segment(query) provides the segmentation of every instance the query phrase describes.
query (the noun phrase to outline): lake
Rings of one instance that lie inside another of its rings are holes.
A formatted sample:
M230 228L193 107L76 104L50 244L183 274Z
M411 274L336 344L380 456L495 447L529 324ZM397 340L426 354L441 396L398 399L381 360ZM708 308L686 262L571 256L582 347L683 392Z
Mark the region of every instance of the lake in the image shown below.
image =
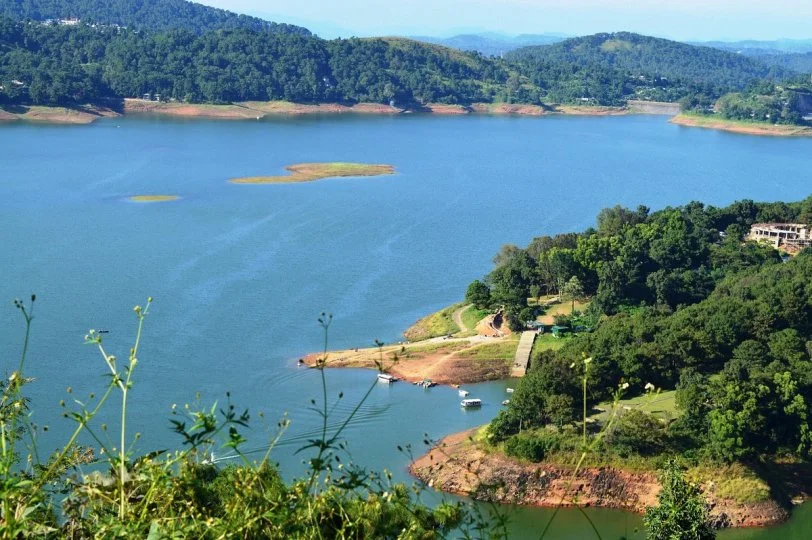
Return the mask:
M581 230L592 225L599 209L617 204L658 208L698 200L722 206L741 198L795 201L810 194L812 140L754 137L672 126L662 117L575 118L443 117L409 115L397 117L316 117L234 122L145 118L108 119L83 127L14 125L0 127L0 235L3 257L0 299L9 300L0 312L0 344L5 372L15 368L24 327L10 299L38 294L27 374L37 377L29 389L36 420L51 427L42 444L52 447L72 427L61 416L58 400L84 399L105 386L105 366L97 351L82 344L88 328L105 329L107 351L125 359L137 326L132 307L154 296L130 400L130 430L142 433L140 449L178 446L168 422L172 404L224 402L228 390L235 405L251 409L254 425L248 446L259 453L275 433L277 421L286 413L292 423L273 455L288 476L301 472L303 455L294 453L317 429L319 419L309 405L321 392L317 373L296 367L296 358L322 348L321 311L335 314L329 335L329 348L368 346L376 339L392 343L418 317L461 299L468 282L489 272L493 255L503 243L525 244L535 236ZM387 468L406 482L408 457L395 448L408 445L421 454L425 437L434 438L488 422L497 413L509 380L467 388L486 403L480 411L461 411L455 389L437 387L426 391L407 384L375 385L373 371L337 370L327 372L331 403L345 392L330 421L336 426L371 386L375 387L346 432L352 459L373 469ZM299 185L232 185L230 177L282 174L285 165L320 161L352 161L395 165L396 176L331 180ZM611 510L589 510L606 537L633 536L639 517ZM551 511L520 508L514 518L516 538L531 537ZM582 538L591 530L577 511L560 513L555 538ZM812 521L809 503L783 529L782 538L800 538ZM130 203L126 197L143 194L179 195L179 201L150 204ZM726 532L724 538L766 538L778 529ZM116 403L98 421L116 425Z

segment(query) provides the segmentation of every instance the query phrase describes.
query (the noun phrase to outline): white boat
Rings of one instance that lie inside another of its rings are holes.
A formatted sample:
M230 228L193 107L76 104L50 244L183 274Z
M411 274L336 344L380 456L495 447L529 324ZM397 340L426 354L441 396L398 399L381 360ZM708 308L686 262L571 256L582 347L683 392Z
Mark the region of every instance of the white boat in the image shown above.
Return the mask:
M458 392L459 396L464 398L468 396L469 394L469 392L465 390L460 389Z
M511 400L507 399L502 402L502 405L507 406L505 405L509 405L510 401Z
M509 393L513 393L515 389L507 387L509 388L506 388L506 392Z
M397 378L389 374L383 373L378 373L377 377L380 382L391 383L397 381Z
M482 403L482 399L471 398L469 399L463 399L461 402L461 406L464 408L472 408L481 407Z

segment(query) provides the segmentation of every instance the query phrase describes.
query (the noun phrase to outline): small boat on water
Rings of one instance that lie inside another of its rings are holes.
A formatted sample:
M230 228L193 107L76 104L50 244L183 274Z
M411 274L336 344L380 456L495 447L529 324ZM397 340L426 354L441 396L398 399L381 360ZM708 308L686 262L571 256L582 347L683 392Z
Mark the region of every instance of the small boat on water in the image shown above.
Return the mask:
M430 387L436 386L436 383L429 379L424 379L424 380L414 383L417 385L425 389L432 388Z
M482 406L482 400L475 398L470 398L468 399L463 399L461 402L461 406L464 408L477 408Z
M509 405L510 401L511 400L507 399L502 402L502 405L507 406L505 405Z
M507 387L509 388L506 388L506 392L509 393L513 393L515 389Z
M389 374L383 373L378 373L377 377L379 382L389 383L387 384L392 383L397 381L398 379L395 377Z
M459 396L464 398L468 396L469 394L469 392L465 390L460 389L458 392Z

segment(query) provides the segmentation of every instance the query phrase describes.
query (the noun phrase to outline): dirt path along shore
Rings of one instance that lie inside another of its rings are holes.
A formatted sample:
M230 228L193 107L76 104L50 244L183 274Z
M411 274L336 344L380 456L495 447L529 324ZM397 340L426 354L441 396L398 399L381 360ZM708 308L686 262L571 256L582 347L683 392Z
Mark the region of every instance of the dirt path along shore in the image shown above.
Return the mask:
M471 331L465 324L462 318L462 314L467 310L473 307L473 304L469 304L454 311L452 315L452 319L459 329L459 333L465 334Z

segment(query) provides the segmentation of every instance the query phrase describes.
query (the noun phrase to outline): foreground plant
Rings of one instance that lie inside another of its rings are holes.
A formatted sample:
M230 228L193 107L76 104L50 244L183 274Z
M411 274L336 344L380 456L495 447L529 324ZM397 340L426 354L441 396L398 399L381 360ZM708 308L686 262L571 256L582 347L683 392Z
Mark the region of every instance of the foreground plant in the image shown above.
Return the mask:
M321 435L298 451L316 451L308 462L310 472L303 478L286 484L269 458L287 428L288 420L280 421L260 460L251 461L243 450L250 419L248 411L238 411L228 396L224 406L173 408L171 426L181 439L180 451L156 451L135 458L133 447L139 436L127 440L127 407L145 323L152 301L134 309L138 327L124 366L105 349L101 333L90 330L84 341L98 348L110 377L99 399L76 400L76 409L63 414L77 424L66 443L41 464L36 449L36 432L22 389L29 380L23 374L32 322L33 295L30 304L15 302L25 319L25 340L18 369L0 384L0 539L47 538L277 538L441 538L451 533L468 537L493 537L491 527L462 503L442 504L432 509L418 502L421 489L393 483L390 473L377 474L341 460L346 445L341 436L373 388L334 431L330 432L327 380L324 371L326 357L318 364L322 385L322 402L313 408L323 421ZM121 396L118 448L106 446L100 434L108 429L93 422L104 405L117 390ZM227 451L236 463L220 467L214 452ZM325 351L331 317L323 314L320 320L325 333ZM80 438L95 441L95 447L80 446Z
M709 521L708 506L698 486L688 482L684 479L683 472L674 460L670 460L665 468L661 473L660 479L662 488L658 496L658 506L647 508L643 521L648 531L648 539L653 540L711 540L715 538L716 534Z

